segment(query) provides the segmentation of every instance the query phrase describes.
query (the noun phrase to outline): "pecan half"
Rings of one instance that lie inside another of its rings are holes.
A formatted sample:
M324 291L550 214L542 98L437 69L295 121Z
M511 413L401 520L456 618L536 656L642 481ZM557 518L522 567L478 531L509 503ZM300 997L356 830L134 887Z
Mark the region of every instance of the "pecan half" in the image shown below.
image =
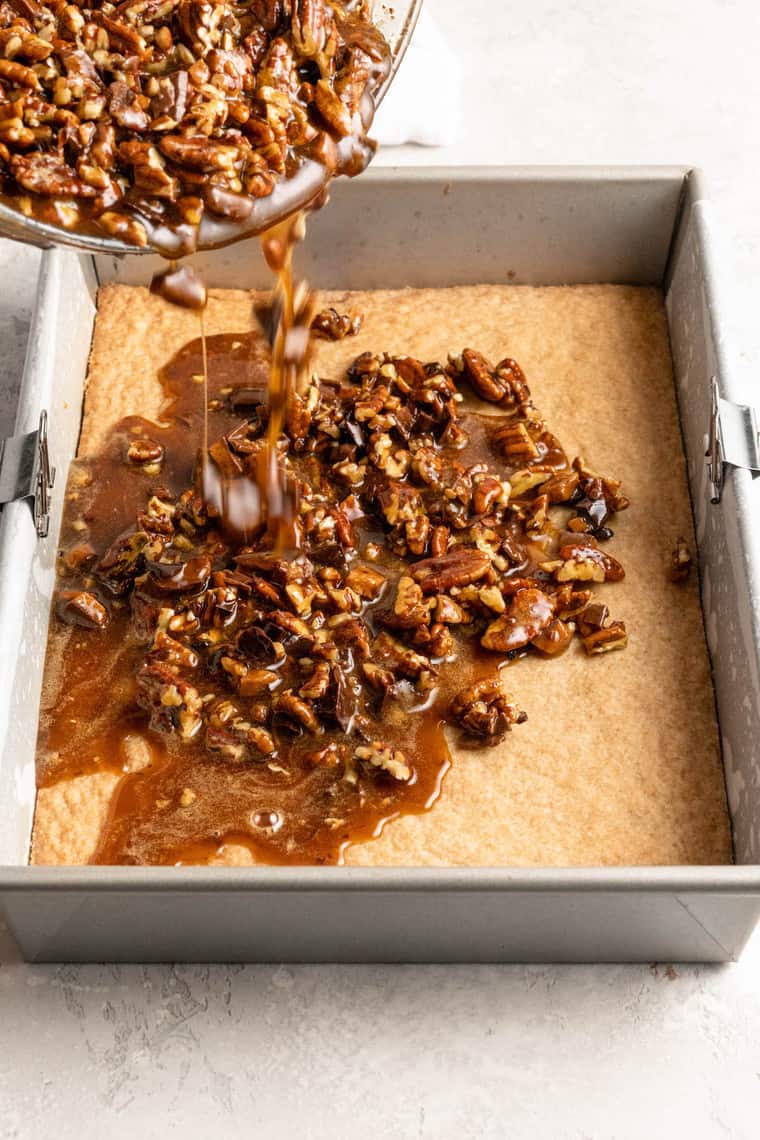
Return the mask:
M530 393L522 371L517 363L510 358L503 360L494 368L483 354L467 348L462 351L461 359L450 360L450 367L454 374L467 381L479 397L485 401L512 409L528 401Z
M418 583L425 594L435 594L447 591L454 587L466 586L484 577L490 569L491 561L487 554L480 550L460 547L438 557L430 558L413 564L411 568L411 577Z

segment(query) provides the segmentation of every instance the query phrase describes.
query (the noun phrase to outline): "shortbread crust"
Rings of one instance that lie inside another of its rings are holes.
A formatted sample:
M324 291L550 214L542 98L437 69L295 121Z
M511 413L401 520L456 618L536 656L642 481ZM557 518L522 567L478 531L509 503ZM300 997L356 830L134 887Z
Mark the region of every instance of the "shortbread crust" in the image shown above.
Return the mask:
M480 287L323 295L321 302L363 314L361 333L342 342L319 342L313 369L334 377L362 350L408 353L424 360L443 359L469 345L496 360L508 354L521 362L536 404L571 455L582 454L592 467L621 479L633 506L614 520L615 552L628 574L607 597L614 617L626 620L630 642L624 651L589 659L577 643L557 661L526 658L505 670L504 685L530 717L495 747L463 750L452 739L453 765L433 810L391 822L377 840L349 848L345 863L368 865L530 865L711 864L731 861L731 844L713 696L696 576L685 586L674 586L667 573L669 556L678 535L695 544L662 297L657 289L618 286ZM128 413L159 418L162 398L156 374L178 349L198 335L198 315L172 308L140 287L108 286L101 290L87 386L80 455L96 455L110 426ZM32 863L83 863L91 857L118 777L105 772L64 782L39 792L33 839ZM205 318L207 333L246 331L252 327L251 293L212 290ZM215 862L240 864L252 861L247 848L227 846Z

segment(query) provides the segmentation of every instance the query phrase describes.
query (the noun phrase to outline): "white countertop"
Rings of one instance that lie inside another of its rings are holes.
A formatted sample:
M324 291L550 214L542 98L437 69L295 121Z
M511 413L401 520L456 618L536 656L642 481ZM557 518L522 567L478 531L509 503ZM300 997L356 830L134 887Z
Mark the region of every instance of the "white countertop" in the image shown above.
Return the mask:
M740 963L729 967L640 966L540 967L27 966L0 930L0 1137L26 1140L236 1135L378 1140L413 1137L650 1140L657 1137L754 1139L760 1126L760 933L756 934ZM729 333L735 362L750 380L760 358L755 277L760 239L757 179L760 165L760 9L755 0L637 0L636 4L543 0L504 4L491 0L426 0L453 43L461 44L465 73L464 126L457 144L438 150L404 148L379 154L380 163L684 163L704 167L726 242L722 265L734 298ZM0 246L0 435L10 430L34 290L37 254L3 242Z

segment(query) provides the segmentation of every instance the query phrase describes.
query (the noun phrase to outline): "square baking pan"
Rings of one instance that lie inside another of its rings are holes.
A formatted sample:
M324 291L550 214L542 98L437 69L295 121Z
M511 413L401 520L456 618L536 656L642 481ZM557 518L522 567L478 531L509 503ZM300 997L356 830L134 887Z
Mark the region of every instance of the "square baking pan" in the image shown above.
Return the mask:
M722 345L719 291L716 287L710 210L699 174L687 168L379 169L333 187L330 206L313 218L298 269L319 287L355 289L509 282L534 284L621 283L660 285L665 291L679 403L699 548L700 581L717 701L736 862L728 867L419 868L275 867L235 868L27 867L35 793L34 758L39 699L66 469L76 449L98 283L146 283L157 261L149 254L120 261L53 250L44 254L16 430L0 461L0 491L32 496L4 507L0 529L0 910L28 959L150 961L727 961L737 956L760 914L760 660L760 588L758 440L753 411L741 405ZM269 287L267 272L248 243L196 258L214 286ZM50 459L59 476L47 505L38 424L47 411ZM49 536L38 537L50 507Z

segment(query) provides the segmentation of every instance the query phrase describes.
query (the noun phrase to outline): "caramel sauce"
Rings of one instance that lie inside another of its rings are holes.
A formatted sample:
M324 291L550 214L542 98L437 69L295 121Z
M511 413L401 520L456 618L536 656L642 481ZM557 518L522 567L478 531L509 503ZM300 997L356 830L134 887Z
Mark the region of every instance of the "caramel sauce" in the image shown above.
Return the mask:
M229 455L224 449L209 452L208 400L209 396L208 364L203 314L208 299L205 285L192 266L171 261L168 268L154 275L149 289L173 305L199 312L203 386L203 422L200 487L204 500L214 508L226 533L242 541L256 536L265 525L273 548L280 552L299 548L297 517L299 505L296 482L288 479L279 446L288 413L304 389L311 342L310 326L313 315L312 297L304 283L294 281L292 262L295 244L305 236L306 216L302 210L261 236L263 254L277 281L270 300L260 305L258 315L272 352L267 388L268 419L266 441L256 465L255 477L230 470Z

